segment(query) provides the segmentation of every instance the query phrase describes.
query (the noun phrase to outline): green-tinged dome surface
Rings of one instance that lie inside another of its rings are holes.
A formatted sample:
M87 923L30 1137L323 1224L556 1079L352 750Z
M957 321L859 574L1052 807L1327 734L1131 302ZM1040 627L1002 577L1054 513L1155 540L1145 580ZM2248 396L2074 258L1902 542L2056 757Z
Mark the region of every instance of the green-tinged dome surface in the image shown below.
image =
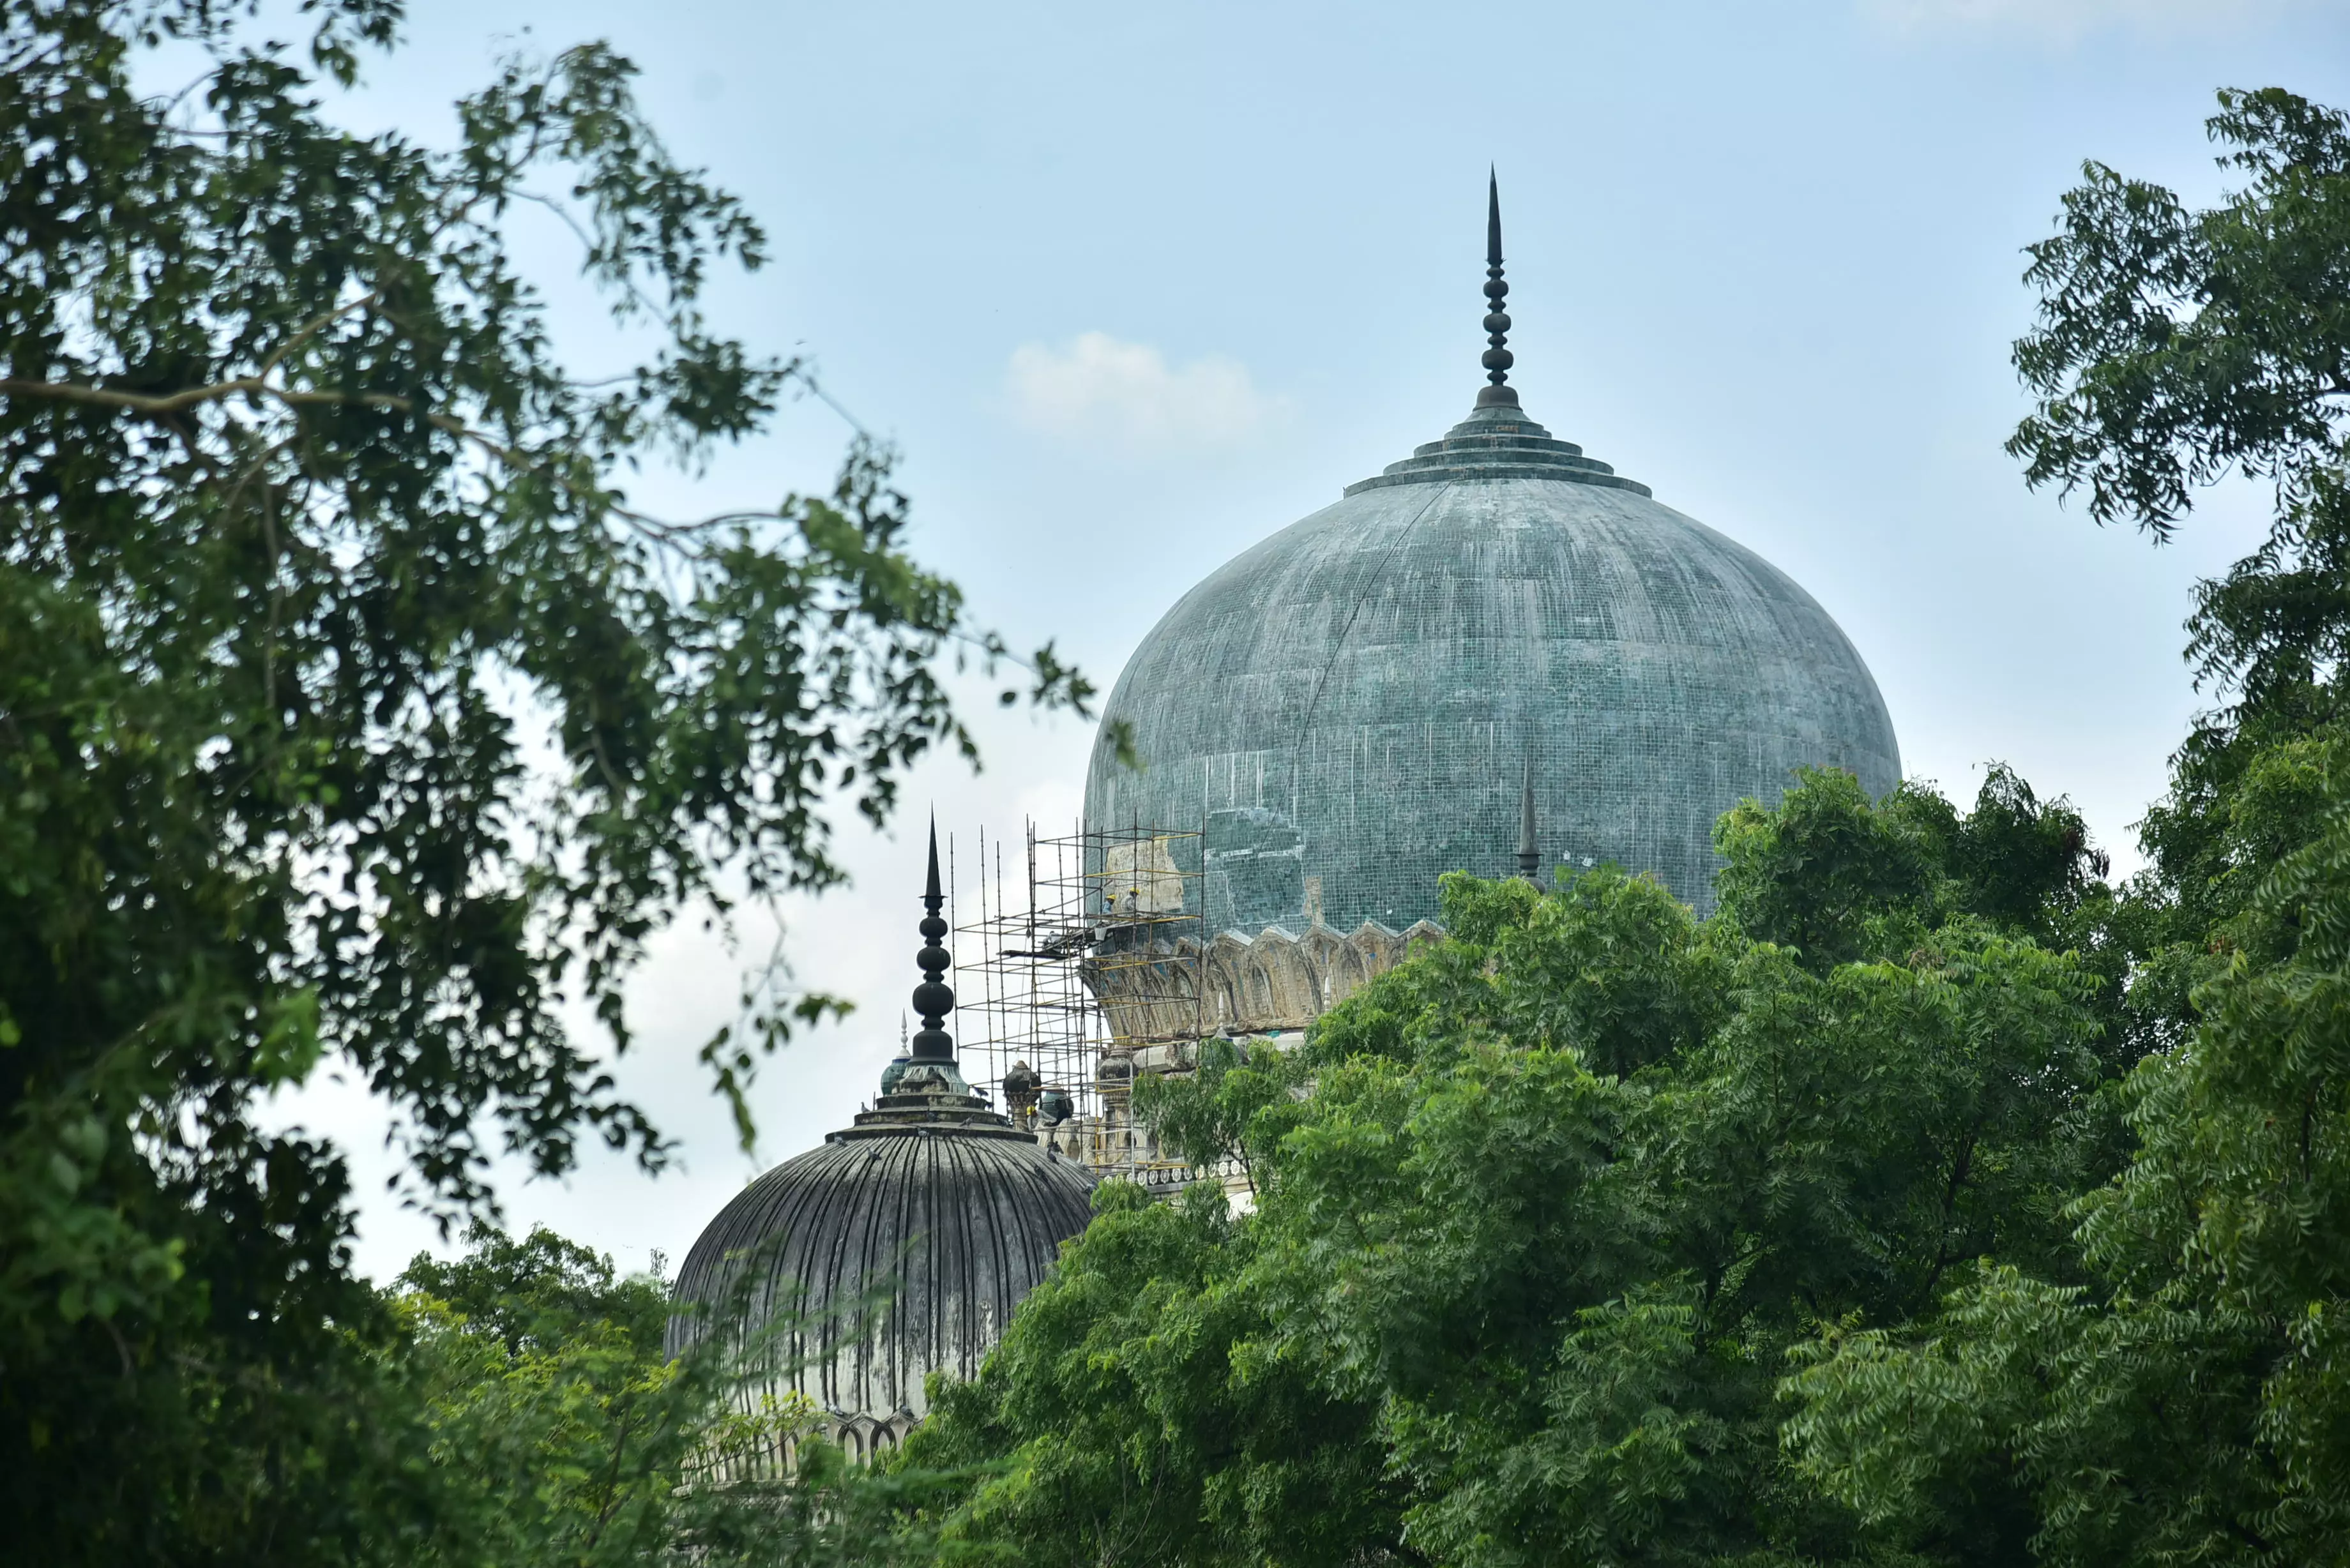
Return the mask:
M1089 771L1085 815L1096 827L1201 828L1210 929L1377 922L1396 929L1438 915L1438 877L1453 868L1502 877L1514 867L1523 774L1530 761L1544 867L1607 863L1650 873L1702 912L1713 905L1713 823L1743 797L1775 804L1803 764L1848 768L1873 794L1893 788L1901 773L1893 727L1867 667L1827 612L1770 563L1547 433L1514 406L1492 406L1376 478L1233 559L1185 596L1142 641L1111 693ZM1130 724L1141 770L1117 761L1108 725Z

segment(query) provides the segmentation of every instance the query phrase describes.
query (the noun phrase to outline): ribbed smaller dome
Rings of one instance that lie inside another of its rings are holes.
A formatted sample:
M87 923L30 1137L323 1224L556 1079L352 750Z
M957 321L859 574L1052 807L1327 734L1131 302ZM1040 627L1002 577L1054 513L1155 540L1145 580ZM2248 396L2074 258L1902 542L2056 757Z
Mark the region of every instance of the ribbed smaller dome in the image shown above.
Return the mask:
M756 1347L751 1376L740 1391L747 1407L763 1393L804 1395L830 1417L831 1432L857 1454L896 1441L928 1411L924 1380L934 1371L969 1380L1000 1337L1014 1308L1056 1261L1060 1245L1089 1223L1094 1179L995 1112L962 1080L944 1019L954 1005L934 823L916 961L924 978L912 995L924 1026L885 1075L876 1105L816 1148L765 1172L720 1211L686 1255L674 1292L683 1310L671 1319L666 1340L671 1355L714 1334Z
M917 1065L848 1128L759 1177L713 1218L686 1257L676 1285L677 1299L701 1304L701 1314L672 1317L668 1336L671 1355L714 1330L739 1335L767 1323L788 1324L769 1345L767 1387L777 1394L795 1389L837 1417L923 1416L925 1378L932 1370L972 1378L1019 1303L1055 1262L1060 1243L1086 1228L1095 1182L1081 1166L1045 1149L963 1086L958 1075Z

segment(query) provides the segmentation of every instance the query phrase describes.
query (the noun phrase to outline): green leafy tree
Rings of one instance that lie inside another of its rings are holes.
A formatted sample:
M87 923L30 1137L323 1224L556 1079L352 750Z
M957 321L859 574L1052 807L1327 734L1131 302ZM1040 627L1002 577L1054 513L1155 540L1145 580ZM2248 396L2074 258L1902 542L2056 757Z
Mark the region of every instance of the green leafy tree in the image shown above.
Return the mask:
M2054 1563L2310 1563L2350 1562L2350 1396L2342 1325L2350 1309L2350 1038L2343 1002L2350 965L2350 805L2338 677L2350 617L2343 424L2344 269L2350 255L2350 119L2273 88L2223 94L2210 130L2246 183L2215 208L2191 213L2171 192L2092 164L2029 275L2043 290L2041 328L2018 346L2017 363L2044 400L2011 442L2033 480L2086 491L2092 514L2168 534L2189 512L2194 486L2236 469L2275 480L2277 521L2262 546L2199 592L2188 653L2219 702L2176 757L2171 789L2143 826L2151 864L2118 912L2136 931L2123 1022L2147 1053L2118 1094L2134 1141L2123 1169L2069 1205L2064 1252L2038 1262L1994 1248L1917 1324L1829 1333L1790 1382L1789 1444L1807 1474L1866 1520L1880 1540L1946 1558L1956 1526L1986 1493L2022 1502L2033 1555Z
M1298 1057L1262 1042L1253 1049L1240 1041L1216 1037L1201 1042L1191 1075L1172 1080L1159 1075L1145 1075L1135 1084L1133 1103L1136 1117L1152 1128L1162 1147L1202 1170L1213 1170L1228 1162L1253 1186L1258 1177L1251 1159L1252 1144L1262 1143L1269 1118L1303 1094L1305 1085Z
M1220 1189L1202 1185L1178 1204L1155 1204L1129 1184L1104 1188L1093 1224L1030 1296L972 1384L938 1383L931 1416L902 1449L901 1467L969 1478L922 1515L940 1521L944 1558L1077 1563L1350 1563L1393 1538L1403 1490L1384 1470L1373 1408L1336 1395L1318 1374L1319 1356L1283 1331L1253 1270L1253 1228L1228 1213Z
M2170 191L2093 162L2064 201L2058 233L2033 246L2026 279L2043 291L2039 327L2016 344L2015 365L2042 401L2008 443L2033 483L2083 495L2096 522L2127 521L2162 540L2185 521L2197 488L2233 473L2272 482L2277 505L2268 538L2220 578L2199 585L2187 652L2198 683L2219 699L2178 754L2169 796L2150 814L2142 833L2159 876L2149 895L2178 903L2182 933L2194 940L2242 909L2257 881L2314 833L2315 801L2303 784L2298 812L2248 805L2246 795L2274 794L2274 747L2331 732L2340 720L2337 671L2350 645L2350 493L2345 490L2350 325L2341 307L2350 255L2350 119L2280 88L2223 92L2207 130L2244 185L2211 209L2190 210Z
M475 1227L470 1253L450 1263L420 1255L399 1282L390 1304L402 1332L374 1355L419 1428L438 1495L428 1526L402 1543L401 1562L425 1564L492 1563L567 1568L673 1560L766 1565L928 1561L930 1539L910 1518L951 1477L875 1474L814 1434L818 1411L804 1401L746 1410L735 1401L743 1364L729 1347L704 1343L672 1361L662 1353L669 1291L654 1278L618 1278L608 1259L540 1229L518 1241L488 1226ZM788 1480L773 1461L788 1443L795 1456Z
M398 0L325 0L300 9L303 44L272 42L222 0L0 0L0 1501L15 1551L45 1562L355 1560L383 1550L435 1506L412 1461L413 1421L368 1417L386 1375L360 1348L396 1330L348 1268L347 1171L333 1147L255 1119L261 1098L335 1063L396 1108L411 1197L448 1215L485 1205L486 1146L556 1176L590 1137L660 1166L659 1130L614 1091L604 1056L630 1044L621 990L650 936L685 907L837 882L823 805L841 793L879 821L905 765L934 745L971 748L941 681L943 657L1003 651L905 551L906 512L880 450L858 443L832 493L706 518L654 516L625 487L646 460L700 461L762 428L806 368L761 357L712 327L699 304L714 268L759 265L766 238L740 203L671 157L634 105L629 64L598 45L507 64L458 105L452 144L342 130L330 109L368 52L397 43ZM572 369L505 234L525 210L560 216L631 358ZM702 1055L740 1119L758 1055L832 1002L769 992ZM1045 649L1031 662L1033 697L1082 704L1088 688ZM139 84L194 57L203 69L173 98ZM557 1014L584 1002L602 1041L575 1039Z
M1904 782L1882 802L1872 802L1853 775L1837 769L1797 769L1803 785L1772 811L1748 801L1724 815L1716 827L1715 843L1726 862L1718 880L1721 896L1748 935L1793 949L1817 971L1865 953L1892 951L1904 939L1955 914L1974 915L2059 949L2096 934L2109 914L2108 858L2090 846L2085 822L2067 805L2041 803L2030 785L2003 764L1992 763L1971 812L1962 815L1929 786Z
M1934 1314L1902 1328L1833 1334L1808 1349L1789 1390L1801 1407L1787 1434L1807 1471L1897 1541L1933 1543L1985 1489L2029 1498L2036 1555L2055 1563L2335 1563L2350 1559L2350 1384L2343 1376L2350 1273L2350 814L2334 809L2320 837L2275 870L2229 931L2235 947L2223 972L2194 991L2199 1023L2185 1045L2148 1057L2124 1087L2136 1147L2125 1169L2068 1207L2072 1246L2037 1262L1990 1248Z
M1204 1189L1167 1209L1112 1189L1101 1216L1021 1312L977 1384L949 1391L909 1455L1004 1467L965 1494L950 1536L1045 1563L1692 1563L1867 1560L1876 1548L1857 1515L1811 1481L1781 1446L1785 1357L1830 1324L1863 1332L1929 1313L1976 1256L1997 1251L2053 1269L2067 1243L2064 1201L2111 1171L2116 1142L2095 1095L2114 1075L2099 1043L2113 1009L2099 969L2033 934L2096 921L2089 849L2075 815L1999 772L1965 815L1916 786L1873 804L1842 774L1809 775L1777 810L1744 807L1723 826L1732 859L1720 914L1700 922L1653 882L1602 868L1554 888L1446 878L1448 935L1336 1007L1283 1067L1223 1061L1157 1090L1151 1109L1194 1158L1241 1141L1255 1178L1254 1212L1234 1217ZM1977 1511L1959 1544L1995 1554L2030 1533L2012 1497ZM1809 949L1757 938L1796 919Z
M661 1554L681 1534L675 1498L702 1447L719 1440L721 1421L704 1408L702 1367L669 1362L660 1352L667 1295L658 1280L616 1280L608 1261L541 1230L518 1242L485 1227L475 1229L473 1252L451 1265L420 1256L403 1277L393 1307L404 1333L383 1354L418 1398L431 1465L446 1480L436 1528L411 1559L538 1563L629 1563Z
M660 1359L671 1308L666 1285L651 1276L619 1277L609 1259L539 1226L519 1241L478 1220L468 1233L469 1252L447 1261L424 1253L416 1256L396 1283L402 1293L430 1299L463 1320L470 1332L494 1336L509 1355L565 1343L587 1332L608 1327L620 1335L631 1352L650 1361Z

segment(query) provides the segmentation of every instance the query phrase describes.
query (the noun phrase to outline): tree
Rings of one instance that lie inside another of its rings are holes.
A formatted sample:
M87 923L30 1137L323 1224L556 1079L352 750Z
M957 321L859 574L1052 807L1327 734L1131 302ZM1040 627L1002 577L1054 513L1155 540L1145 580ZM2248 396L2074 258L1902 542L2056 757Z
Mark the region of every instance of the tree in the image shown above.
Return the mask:
M2052 1562L2332 1563L2350 1557L2350 1398L2345 1398L2343 1323L2350 1293L2350 1044L2343 1003L2350 978L2350 815L2335 807L2317 840L2274 871L2222 937L2232 948L2220 974L2195 989L2196 1025L2182 1044L2149 1056L2122 1087L2137 1144L2125 1168L2067 1206L2071 1245L2034 1265L2002 1249L1970 1265L1937 1313L1904 1327L1832 1333L1810 1348L1788 1391L1802 1407L1787 1434L1808 1472L1896 1540L1931 1541L1986 1487L2029 1497L2036 1554Z
M817 1412L806 1403L747 1410L734 1403L743 1364L728 1346L704 1342L673 1361L662 1350L671 1301L663 1281L618 1277L608 1259L540 1229L518 1242L489 1226L475 1227L471 1254L451 1264L420 1255L402 1277L390 1303L404 1332L377 1353L395 1390L413 1401L439 1501L430 1530L403 1543L407 1563L574 1565L635 1563L688 1553L698 1563L784 1568L809 1563L928 1561L930 1539L911 1516L951 1476L876 1475L815 1434ZM707 1484L714 1464L775 1450L788 1438L796 1451L794 1476Z
M2117 1094L2134 1139L2125 1166L2067 1206L2067 1246L2036 1263L2001 1249L1970 1266L1937 1311L1912 1325L1832 1331L1804 1351L1787 1437L1804 1470L1891 1544L1933 1549L1986 1491L2023 1502L2033 1555L2052 1563L2316 1563L2350 1562L2350 1396L2342 1329L2350 1303L2350 1036L2342 1024L2350 966L2350 797L2338 676L2350 611L2344 460L2345 266L2350 265L2350 119L2277 89L2224 93L2210 130L2247 184L2211 210L2189 213L2170 192L2092 164L2028 275L2043 287L2042 327L2018 346L2017 363L2044 400L2012 442L2033 480L2087 489L2093 516L2131 519L2161 536L2189 512L2192 487L2236 467L2276 480L2277 522L2263 546L2199 592L2188 655L2220 701L2176 757L2171 789L2143 826L2151 864L2123 904L2138 942L2122 1012L2146 1053Z
M703 1407L702 1367L670 1363L661 1353L668 1294L658 1279L616 1279L609 1261L540 1229L521 1241L478 1225L471 1255L448 1265L420 1255L403 1276L391 1305L404 1331L381 1352L401 1386L416 1397L432 1472L442 1480L442 1505L432 1533L411 1548L411 1559L553 1564L636 1562L660 1553L680 1532L675 1500L699 1448L715 1439L722 1422Z
M559 1345L608 1326L647 1365L660 1361L671 1309L664 1282L650 1276L619 1277L609 1259L539 1226L519 1241L485 1221L476 1220L469 1233L470 1253L448 1262L420 1252L395 1283L403 1294L430 1300L463 1320L470 1333L493 1336L510 1356Z
M824 806L839 791L880 821L902 768L933 745L972 747L941 682L945 655L1004 651L904 549L906 509L879 449L859 442L831 494L714 518L663 519L630 503L623 482L646 459L697 461L759 430L806 368L760 357L710 325L698 303L713 267L759 265L765 236L738 202L671 159L631 100L629 64L598 45L507 64L458 108L453 146L341 130L328 107L369 50L397 43L399 0L330 0L303 8L306 47L256 37L244 8L217 0L0 0L0 1505L19 1551L51 1562L365 1557L429 1511L400 1424L368 1421L385 1374L359 1350L395 1329L349 1269L348 1176L331 1146L255 1121L258 1098L337 1062L398 1109L412 1199L447 1216L486 1206L484 1137L552 1176L595 1137L658 1169L666 1146L556 1011L584 1002L613 1052L629 1045L621 987L650 936L688 906L836 883ZM569 369L504 232L525 209L568 223L639 362ZM736 1113L759 1054L834 1003L774 992L702 1053ZM1090 689L1043 649L1029 695L1082 705ZM204 68L177 97L143 94L140 75L195 55Z
M2026 281L2041 288L2040 327L2015 345L2015 366L2041 401L2007 443L2032 483L2083 494L2096 522L2129 521L2161 541L2189 512L2195 488L2233 472L2273 483L2277 506L2268 539L2222 577L2199 586L2187 653L2198 683L2223 701L2199 722L2178 758L2170 798L2150 815L2144 833L2170 897L2190 901L2186 919L2207 929L2243 906L2250 886L2291 846L2275 843L2246 867L2218 860L2228 806L2259 753L2339 722L2337 670L2350 647L2350 493L2344 486L2350 431L2350 324L2340 306L2350 281L2350 119L2279 88L2223 92L2207 130L2247 183L2215 207L2190 213L2172 192L2091 161L2082 184L2064 195L2059 232L2032 246Z
M946 1391L909 1458L1003 1467L967 1490L948 1535L1045 1563L1691 1563L1866 1560L1875 1548L1854 1514L1809 1482L1780 1448L1784 1358L1827 1324L1896 1325L1931 1310L1972 1258L1993 1250L2045 1266L2064 1250L2063 1199L2111 1171L2116 1141L2095 1096L2115 1072L2099 1045L2113 1001L2096 962L2043 946L2032 933L2095 928L2102 905L2077 816L1998 771L1966 815L1917 785L1874 804L1843 774L1810 774L1776 810L1750 805L1726 820L1722 910L1701 922L1652 881L1602 868L1554 888L1446 878L1447 936L1334 1007L1287 1065L1232 1065L1159 1090L1157 1112L1195 1158L1220 1149L1238 1122L1256 1180L1255 1212L1233 1217L1205 1189L1168 1209L1111 1189L1100 1217L1021 1311L977 1384ZM2025 1532L2013 1504L1982 1510L1960 1544L1992 1552ZM1810 949L1765 939L1800 910Z
M933 1511L951 1552L1068 1563L1347 1563L1392 1533L1399 1490L1382 1472L1372 1410L1331 1393L1274 1320L1250 1272L1252 1232L1225 1211L1220 1189L1198 1188L1178 1205L1155 1204L1128 1184L1105 1188L1094 1223L1026 1301L973 1384L939 1384L931 1417L900 1451L902 1467L964 1473L955 1507Z

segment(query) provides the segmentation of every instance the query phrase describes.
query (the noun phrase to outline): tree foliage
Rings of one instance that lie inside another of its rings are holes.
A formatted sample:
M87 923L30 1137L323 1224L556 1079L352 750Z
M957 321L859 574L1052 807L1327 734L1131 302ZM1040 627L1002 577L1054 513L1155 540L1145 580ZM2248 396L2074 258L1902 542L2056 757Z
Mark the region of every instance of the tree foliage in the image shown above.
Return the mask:
M2350 235L2350 119L2271 88L2223 95L2210 130L2247 183L2215 209L2189 213L2169 192L2092 164L2057 236L2034 249L2043 321L2017 358L2047 400L2015 437L2034 477L2088 486L2093 512L2166 531L2189 510L2192 486L2238 466L2278 480L2278 519L2265 545L2199 594L2189 655L2223 702L2197 726L2142 834L2152 862L2126 900L2139 933L2125 1010L2149 1049L2116 1094L2134 1138L2125 1165L2068 1204L2068 1248L2044 1262L1987 1254L1920 1323L1831 1334L1807 1351L1787 1437L1805 1472L1892 1542L1936 1541L1986 1487L2024 1500L2035 1556L2060 1563L2310 1563L2350 1562L2350 1387L2342 1324L2350 1310L2350 1033L2343 1025L2350 962L2350 785L2339 700L2341 654L2350 632L2341 412L2345 235Z
M393 1107L411 1198L447 1214L484 1207L489 1148L559 1176L589 1137L660 1166L659 1129L614 1092L606 1059L630 1044L621 987L651 935L686 906L837 882L822 805L841 793L879 821L907 763L934 745L971 747L941 682L945 657L1003 651L905 550L907 514L880 450L858 443L831 493L708 518L653 516L625 488L646 460L686 463L761 430L806 368L760 356L706 320L701 300L717 269L759 265L766 236L739 202L671 157L631 99L629 64L596 44L508 63L459 104L450 145L343 130L333 109L367 53L397 43L398 0L321 0L279 18L307 36L284 44L222 0L0 0L0 1479L13 1546L44 1561L290 1562L365 1556L420 1500L404 1427L366 1416L389 1375L359 1350L398 1330L348 1270L347 1173L334 1147L259 1119L264 1098L332 1064ZM577 234L582 269L617 319L596 364L574 369L507 241L516 220L551 215ZM702 1054L736 1113L760 1054L832 1003L771 992ZM1043 650L1030 695L1083 704L1086 683ZM142 84L202 62L176 97ZM563 1026L572 1003L596 1019L594 1039Z
M738 1398L743 1364L733 1348L704 1343L673 1361L662 1350L671 1302L663 1281L617 1276L608 1259L540 1229L518 1241L487 1226L475 1227L471 1252L452 1263L420 1255L402 1277L390 1303L401 1332L372 1353L399 1399L388 1408L415 1422L433 1505L425 1528L385 1555L416 1564L530 1564L558 1568L679 1560L771 1568L850 1561L873 1564L929 1560L928 1538L909 1521L949 1477L876 1475L815 1434L819 1412L805 1401L745 1407ZM710 1476L727 1462L773 1457L788 1441L796 1461L788 1483L774 1473L712 1486Z
M1525 883L1446 879L1445 940L1335 1007L1295 1056L1218 1065L1157 1092L1160 1126L1189 1130L1195 1158L1237 1136L1255 1172L1255 1211L1233 1217L1207 1189L1165 1209L1113 1189L1094 1226L1023 1309L979 1382L948 1395L909 1455L1008 1467L972 1489L951 1531L1034 1561L1077 1563L1697 1563L1862 1557L1871 1549L1853 1514L1807 1483L1780 1447L1787 1355L1827 1325L1896 1325L1930 1309L1973 1258L1995 1251L2045 1265L2064 1251L2064 1199L2111 1168L2111 1118L2095 1105L2116 1011L2095 965L2034 935L2105 929L2078 818L1998 771L1966 815L1917 785L1874 804L1843 774L1812 774L1776 811L1750 806L1724 822L1731 862L1721 913L1700 922L1653 882L1601 868L1541 894ZM1994 1511L1961 1544L1995 1548L2022 1528Z

